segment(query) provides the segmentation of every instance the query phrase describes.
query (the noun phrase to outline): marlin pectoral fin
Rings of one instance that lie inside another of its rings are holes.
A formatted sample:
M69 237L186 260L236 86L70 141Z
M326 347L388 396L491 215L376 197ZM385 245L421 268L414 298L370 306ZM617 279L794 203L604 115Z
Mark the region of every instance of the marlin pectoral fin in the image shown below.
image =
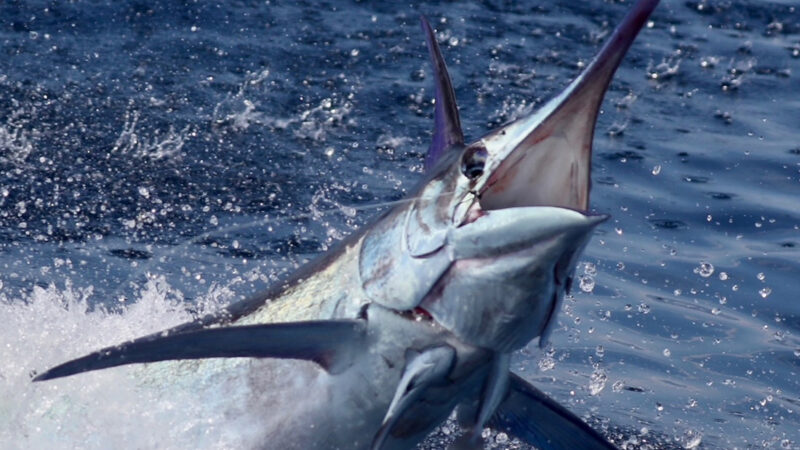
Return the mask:
M172 334L155 334L115 346L106 348L55 367L35 377L32 381L41 381L68 376L80 373L135 363L145 363L169 360L242 357L263 357L312 360L330 372L335 373L348 366L353 354L367 336L365 322L358 320L338 320L334 321L317 321L211 328Z
M375 435L371 446L372 450L380 450L393 428L404 412L409 409L425 391L431 385L446 383L447 377L451 370L455 361L455 350L448 346L439 346L424 351L407 358L407 363L393 399L384 418L382 426Z
M578 417L515 374L511 373L508 395L498 408L489 425L493 428L503 431L527 443L544 450L567 450L572 449L601 450L613 450L617 449L595 430L590 427Z
M448 148L463 145L464 141L454 90L442 55L433 30L425 17L421 17L421 23L425 36L434 72L435 82L435 97L434 130L433 138L425 162L425 168L430 169L444 154Z

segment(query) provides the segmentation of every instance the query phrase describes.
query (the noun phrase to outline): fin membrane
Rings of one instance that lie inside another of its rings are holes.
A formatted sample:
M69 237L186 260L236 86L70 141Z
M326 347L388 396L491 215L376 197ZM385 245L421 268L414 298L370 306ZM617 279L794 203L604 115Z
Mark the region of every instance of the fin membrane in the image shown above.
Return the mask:
M335 373L347 367L366 337L366 322L358 320L335 320L252 325L204 329L168 334L158 333L115 346L106 348L55 367L35 377L32 381L41 381L128 364L156 362L169 360L242 357L279 358L301 359L314 361L329 372Z
M488 425L497 430L501 430L543 450L571 450L575 449L594 450L617 450L605 438L575 415L517 375L511 373L508 395L498 408Z
M439 161L449 148L464 145L464 140L454 90L442 55L433 30L425 17L421 17L421 25L424 32L434 72L435 82L435 95L434 128L433 138L425 160L425 166L426 170L431 168Z

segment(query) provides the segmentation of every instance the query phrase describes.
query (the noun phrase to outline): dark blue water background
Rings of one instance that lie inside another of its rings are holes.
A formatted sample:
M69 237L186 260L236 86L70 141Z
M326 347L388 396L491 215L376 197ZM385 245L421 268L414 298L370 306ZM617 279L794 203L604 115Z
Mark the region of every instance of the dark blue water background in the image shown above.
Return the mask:
M434 24L452 75L468 140L527 112L558 92L588 62L630 6L630 2L482 2L434 4L334 2L128 2L3 2L0 9L0 322L26 325L2 331L6 345L0 378L7 401L0 438L4 448L30 448L47 408L15 406L48 398L31 390L26 376L43 361L25 359L56 340L46 329L59 318L37 316L51 300L68 306L75 298L121 314L123 324L130 305L151 298L192 308L240 299L317 254L373 216L382 204L401 199L420 177L432 125L432 82L417 15L424 13ZM699 448L800 447L800 247L800 7L793 1L665 1L659 7L631 49L607 93L594 142L592 209L614 217L599 229L578 266L580 289L566 302L549 350L523 350L514 369L609 435L618 445ZM64 311L63 322L76 321L71 334L57 341L62 352L91 328ZM87 427L79 417L65 417L62 428ZM105 346L128 336L107 332ZM505 448L504 436L492 436L494 447ZM53 352L48 364L64 359ZM79 440L57 442L70 448Z

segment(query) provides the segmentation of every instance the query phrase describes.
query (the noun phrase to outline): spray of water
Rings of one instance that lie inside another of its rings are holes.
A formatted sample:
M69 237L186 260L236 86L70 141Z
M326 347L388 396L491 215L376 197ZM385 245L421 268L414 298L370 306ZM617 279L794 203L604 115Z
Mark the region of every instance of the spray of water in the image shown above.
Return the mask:
M273 382L277 388L255 393L249 360L243 359L161 363L120 367L42 383L32 383L31 378L36 372L103 347L162 330L195 318L182 305L163 277L152 277L138 293L136 301L117 314L90 307L91 289L77 290L68 285L63 291L54 287L36 288L25 298L0 298L0 316L5 324L0 349L0 398L0 449L61 448L107 449L112 448L247 448L263 444L264 434L277 426L280 411L290 399L297 402L296 389L308 387L317 371L306 377L288 363L277 361L261 362L267 375L258 381L260 387ZM219 307L201 298L199 311L207 312ZM265 415L266 404L275 408ZM297 377L284 377L290 371Z

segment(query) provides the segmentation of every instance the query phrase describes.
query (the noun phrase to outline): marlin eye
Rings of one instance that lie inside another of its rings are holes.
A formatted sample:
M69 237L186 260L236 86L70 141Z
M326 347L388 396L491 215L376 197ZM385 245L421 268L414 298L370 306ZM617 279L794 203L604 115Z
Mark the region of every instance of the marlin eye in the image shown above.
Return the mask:
M462 157L461 166L461 171L464 176L471 180L478 178L483 174L488 153L486 147L479 143L466 148Z

